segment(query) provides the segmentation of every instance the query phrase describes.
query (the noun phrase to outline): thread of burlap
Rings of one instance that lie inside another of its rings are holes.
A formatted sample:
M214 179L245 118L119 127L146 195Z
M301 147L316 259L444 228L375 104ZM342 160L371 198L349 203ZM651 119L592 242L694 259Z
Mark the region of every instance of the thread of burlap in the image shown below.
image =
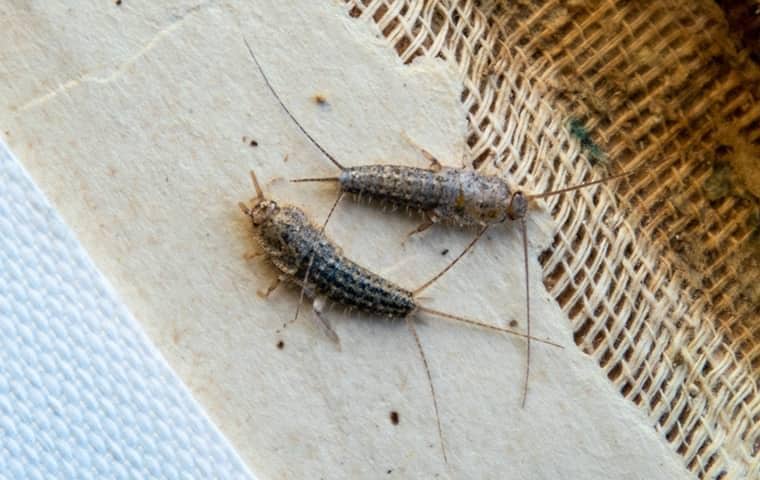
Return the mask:
M636 170L625 181L546 200L558 228L551 248L540 256L546 286L571 319L577 345L595 360L621 394L644 410L657 430L699 478L744 478L760 476L760 400L756 373L760 367L760 273L760 217L758 213L760 140L760 86L757 61L760 48L746 43L760 28L752 20L753 2L724 2L733 17L751 22L729 27L722 8L707 0L697 2L398 0L346 0L348 15L372 21L407 64L419 56L437 56L457 64L465 88L461 99L469 114L468 146L474 165L506 176L535 191L553 190L599 177L606 172ZM735 12L746 6L749 17Z

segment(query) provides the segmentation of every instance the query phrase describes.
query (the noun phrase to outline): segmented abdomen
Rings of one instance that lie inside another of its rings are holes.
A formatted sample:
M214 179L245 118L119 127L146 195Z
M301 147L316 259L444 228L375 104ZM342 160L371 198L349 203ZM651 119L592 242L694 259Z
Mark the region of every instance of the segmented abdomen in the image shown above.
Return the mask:
M373 314L394 317L404 317L412 313L416 307L412 293L375 274L343 256L335 245L316 227L312 225L302 211L294 207L284 207L261 227L261 238L274 264L295 282L301 284L309 268L307 287L335 302Z
M506 220L508 215L508 204L511 193L506 183L497 176L484 175L472 170L449 168L445 167L435 170L394 165L369 165L345 168L338 178L343 191L375 199L396 206L403 206L427 212L433 222L443 222L464 227L468 226L500 223Z
M339 179L343 192L353 193L382 201L395 206L404 206L425 211L430 211L449 201L451 186L445 185L445 177L427 169L394 165L369 165L364 166L345 168L341 173Z

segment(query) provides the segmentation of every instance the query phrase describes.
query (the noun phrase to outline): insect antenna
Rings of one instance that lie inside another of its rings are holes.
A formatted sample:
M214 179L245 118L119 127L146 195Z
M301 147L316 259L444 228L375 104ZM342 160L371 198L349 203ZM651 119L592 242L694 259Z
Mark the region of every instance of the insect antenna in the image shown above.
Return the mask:
M633 170L627 171L616 174L600 179L553 191L536 194L526 194L527 199L535 199L544 198L580 189L607 182L612 180L630 175L639 169L635 169Z
M564 348L563 346L557 343L532 336L510 329L505 328L492 325L482 322L436 310L418 305L416 310L434 316L450 320L464 323L482 328L510 334L511 335L523 338L530 338L531 340L559 348Z
M259 201L264 199L265 197L256 177L255 172L251 169L250 174L257 196L254 198L254 202ZM244 202L239 202L238 204L243 213L248 216L252 216L252 211Z
M438 404L434 386L427 359L415 326L413 319L407 317L406 320L408 327L414 338L425 369L429 384L435 413L439 439L444 462L448 467L448 462L447 457L440 419Z
M261 188L254 171L252 170L249 172L257 195L256 200L261 200L265 199L265 197L262 189Z
M531 335L530 308L529 266L528 259L527 236L527 226L525 217L521 217L520 222L523 241L524 264L525 278L526 306L526 367L521 407L524 408L526 403L528 391L528 384L530 373L530 355L531 351L530 346Z
M243 38L245 44L248 50L250 55L258 69L264 80L266 85L282 108L304 135L315 145L317 149L331 161L335 166L341 170L345 170L345 167L331 155L306 131L286 106L274 89L260 64L257 59L252 49L245 38Z

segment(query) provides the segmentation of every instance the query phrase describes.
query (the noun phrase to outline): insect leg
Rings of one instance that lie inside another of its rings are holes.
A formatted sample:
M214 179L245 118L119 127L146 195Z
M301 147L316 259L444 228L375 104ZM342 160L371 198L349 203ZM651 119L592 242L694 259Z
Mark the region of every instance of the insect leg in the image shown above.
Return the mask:
M429 169L435 172L439 171L443 168L442 165L438 159L434 157L431 153L419 145L410 137L404 132L402 132L402 137L412 146L421 152L421 153L430 163Z
M436 223L435 218L428 212L423 213L424 217L424 221L417 227L413 230L406 234L405 240L401 243L404 244L409 238L426 230L432 226Z
M263 298L268 298L271 293L286 279L283 275L279 275L267 288L256 291L258 295Z
M422 154L430 163L429 167L432 171L437 172L443 168L442 165L438 159L434 157L431 153L424 149L420 149Z
M294 317L292 321L287 323L292 323L296 321L298 317L305 293L307 288L310 271L314 260L314 255L310 256L306 271L303 279L302 286Z
M324 308L326 304L325 296L317 296L313 302L313 311L315 322L320 331L321 331L335 344L337 349L341 349L339 337L333 328L329 320L324 313Z
M314 257L312 254L303 279L301 292L293 320L285 324L285 326L296 321L299 314L301 305L305 295L313 299L312 306L312 310L314 314L315 323L319 329L332 341L336 344L336 346L340 351L340 341L338 336L332 327L328 319L324 316L323 312L326 301L324 297L316 295L308 286L309 275L314 261Z
M249 261L257 258L263 256L267 255L266 254L265 252L255 251L250 251L245 253L244 252L243 257L244 259Z
M440 419L439 412L435 390L430 372L429 365L420 340L415 327L413 319L408 316L405 319L409 329L412 334L415 341L427 375L434 407L438 432L443 459L445 464L448 465L447 457Z

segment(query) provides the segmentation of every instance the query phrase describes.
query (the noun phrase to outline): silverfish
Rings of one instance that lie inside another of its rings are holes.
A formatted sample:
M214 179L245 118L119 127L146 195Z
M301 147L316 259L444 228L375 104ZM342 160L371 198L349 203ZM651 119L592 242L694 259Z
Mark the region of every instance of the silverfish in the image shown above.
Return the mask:
M411 291L399 286L345 257L340 248L325 235L323 229L312 224L304 212L295 206L281 205L265 196L252 170L251 176L256 193L252 208L241 202L238 207L251 219L260 250L248 257L265 256L280 272L273 283L260 294L266 297L284 281L301 286L301 295L294 320L298 317L298 309L305 295L313 300L312 308L316 325L334 342L339 346L339 338L323 311L328 301L377 316L395 319L404 319L414 338L426 371L432 397L443 459L447 465L447 458L440 420L437 401L428 362L412 319L421 313L525 338L529 335L467 318L439 311L420 305L415 295L422 289ZM533 337L536 341L561 348L557 343Z
M470 250L486 232L490 226L515 220L519 221L523 242L526 308L526 366L521 406L525 406L530 375L531 335L530 295L526 217L530 202L540 199L607 182L633 173L633 171L622 172L605 178L553 191L534 194L529 194L521 190L512 191L502 178L468 169L445 167L434 157L422 148L422 153L430 162L430 168L411 167L402 165L376 164L348 167L340 163L309 134L286 106L274 89L247 41L243 40L265 83L281 107L312 144L340 170L340 175L333 177L307 178L294 179L290 182L329 182L338 184L340 192L324 225L345 193L350 193L361 199L373 200L395 207L405 207L422 213L424 221L407 236L422 232L435 224L440 223L464 228L471 227L479 228L476 235L460 254L426 284L420 287L416 292L424 289L444 275Z

